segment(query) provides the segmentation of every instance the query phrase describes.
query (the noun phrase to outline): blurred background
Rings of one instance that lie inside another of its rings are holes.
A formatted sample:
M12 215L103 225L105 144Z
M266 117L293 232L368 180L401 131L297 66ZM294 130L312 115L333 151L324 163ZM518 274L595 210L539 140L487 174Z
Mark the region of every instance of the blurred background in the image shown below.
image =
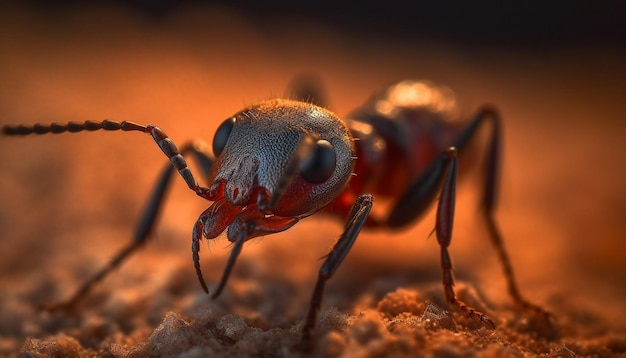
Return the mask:
M522 289L535 303L568 296L611 317L623 317L626 273L626 223L626 168L621 157L626 136L626 4L620 1L590 2L418 2L409 8L388 1L381 5L283 2L270 4L241 1L222 2L138 0L121 2L3 2L0 6L0 124L113 119L159 124L177 144L200 137L210 143L212 134L223 119L254 101L283 95L290 80L299 73L314 73L324 81L332 110L342 117L388 83L404 78L429 79L456 91L462 115L470 116L480 104L492 103L502 111L505 135L498 218ZM3 303L23 298L42 301L61 299L128 241L153 183L165 160L152 142L138 133L98 133L20 138L0 138L0 293ZM329 304L342 301L332 297L338 291L365 290L371 281L396 274L404 284L413 280L439 280L438 249L435 238L427 239L435 221L431 212L416 226L398 233L364 232L329 288ZM123 266L104 287L107 292L138 282L157 282L175 266L191 272L189 238L194 221L208 204L189 193L182 181L176 180L152 245ZM303 280L304 291L293 300L306 303L319 262L339 234L343 224L328 218L309 218L291 230L246 245L241 266ZM470 170L460 186L452 252L459 280L471 280L495 302L507 302L501 272L477 214L479 172ZM228 246L224 238L200 254L209 278L215 280L221 272ZM10 335L14 327L5 324L2 334ZM479 165L462 163L467 169Z

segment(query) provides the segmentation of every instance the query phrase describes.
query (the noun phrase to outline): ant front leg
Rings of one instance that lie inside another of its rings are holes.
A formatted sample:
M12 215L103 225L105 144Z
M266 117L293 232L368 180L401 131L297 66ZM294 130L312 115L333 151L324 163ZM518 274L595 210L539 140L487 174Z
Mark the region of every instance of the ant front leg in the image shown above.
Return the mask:
M162 171L144 210L131 242L124 247L110 260L108 264L99 271L81 286L67 301L50 305L43 305L42 308L51 311L59 309L72 309L83 297L87 295L94 285L103 279L113 270L118 267L139 248L145 244L151 236L154 225L163 206L163 199L169 188L172 177L175 169L172 165L167 164ZM208 147L204 142L197 141L183 146L180 152L182 154L191 153L207 178L213 161L212 155L206 150Z
M163 205L163 199L169 187L175 168L179 171L190 187L195 181L182 156L184 154L191 154L206 177L209 175L214 159L207 144L201 141L194 141L183 146L179 152L176 147L163 131L153 126L144 126L129 122L119 123L107 120L100 122L89 121L82 123L73 122L65 124L39 124L32 126L7 126L3 128L4 135L21 135L53 133L58 134L68 131L72 133L83 131L108 130L122 130L126 131L135 130L150 133L160 147L169 158L172 164L168 164L164 167L150 196L134 234L131 242L124 247L110 260L108 264L80 286L80 287L70 298L63 302L55 304L46 304L39 306L47 311L64 310L69 310L75 307L77 303L87 295L94 285L103 279L113 270L118 267L133 253L147 242L151 235L154 225Z
M310 351L312 348L314 330L316 325L317 315L320 309L326 282L330 279L352 247L368 217L373 204L373 196L369 194L362 194L356 200L351 210L343 233L326 258L319 271L318 278L312 297L308 314L305 321L302 329L301 346L304 351Z

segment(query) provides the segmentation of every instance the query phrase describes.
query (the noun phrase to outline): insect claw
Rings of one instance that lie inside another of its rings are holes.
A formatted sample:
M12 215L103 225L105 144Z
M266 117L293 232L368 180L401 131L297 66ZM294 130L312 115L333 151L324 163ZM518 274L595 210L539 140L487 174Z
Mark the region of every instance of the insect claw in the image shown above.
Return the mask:
M484 326L488 326L492 329L495 330L496 328L495 324L490 318L479 312L474 312L473 314L477 315L480 321ZM471 316L469 316L473 318L475 317Z

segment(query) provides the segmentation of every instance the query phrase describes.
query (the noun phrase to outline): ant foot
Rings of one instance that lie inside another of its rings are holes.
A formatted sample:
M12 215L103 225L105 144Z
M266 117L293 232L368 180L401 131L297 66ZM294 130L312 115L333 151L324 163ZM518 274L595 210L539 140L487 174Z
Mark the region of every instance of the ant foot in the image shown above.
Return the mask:
M469 318L480 322L484 327L492 329L496 329L495 324L488 316L481 312L467 305L461 301L455 298L449 303L455 306L459 309Z
M539 317L543 319L547 325L555 325L557 320L555 315L539 306L522 299L520 299L516 302L524 311L531 312L533 316Z
M518 320L512 325L516 330L524 332L531 331L540 336L550 340L554 340L560 338L562 335L560 328L557 324L557 320L555 315L539 306L520 299L516 301L518 305L527 315L524 319Z

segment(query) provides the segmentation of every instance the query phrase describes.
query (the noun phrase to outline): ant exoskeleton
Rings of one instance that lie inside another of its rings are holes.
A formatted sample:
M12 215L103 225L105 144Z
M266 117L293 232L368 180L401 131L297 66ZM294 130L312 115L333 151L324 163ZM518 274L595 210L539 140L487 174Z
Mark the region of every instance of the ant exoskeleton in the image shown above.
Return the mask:
M200 242L203 236L208 240L216 238L226 230L228 239L234 244L221 279L211 297L215 298L221 293L244 243L249 239L287 230L300 220L321 211L347 218L343 233L323 262L302 331L302 344L310 347L325 285L344 259L364 226L395 228L406 226L427 210L439 193L435 232L440 247L445 301L490 327L496 326L487 316L462 302L455 295L452 263L448 248L452 237L458 164L457 153L463 151L484 123L489 123L491 128L486 154L485 177L481 208L491 241L497 252L507 280L509 294L518 305L548 316L542 309L527 302L519 293L508 256L493 215L496 201L496 183L500 150L501 124L498 112L490 107L483 107L467 122L454 121L451 113L456 103L450 90L422 81L401 81L390 86L342 120L325 108L314 86L297 86L290 99L265 100L246 108L224 121L217 129L211 151L197 141L178 148L160 127L131 122L95 121L10 126L3 127L3 134L13 136L37 134L105 130L139 131L151 135L170 161L158 180L132 241L115 256L109 264L88 281L66 302L48 307L50 309L71 308L100 280L145 242L150 235L175 168L191 190L201 197L214 203L197 218L192 234L192 253L195 270L204 291L209 292L201 272L199 260ZM374 195L395 201L387 217L370 216ZM208 179L208 186L200 186L182 155L192 155Z

